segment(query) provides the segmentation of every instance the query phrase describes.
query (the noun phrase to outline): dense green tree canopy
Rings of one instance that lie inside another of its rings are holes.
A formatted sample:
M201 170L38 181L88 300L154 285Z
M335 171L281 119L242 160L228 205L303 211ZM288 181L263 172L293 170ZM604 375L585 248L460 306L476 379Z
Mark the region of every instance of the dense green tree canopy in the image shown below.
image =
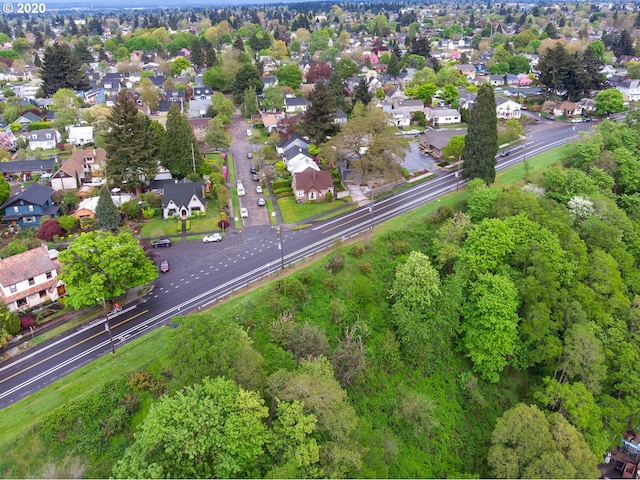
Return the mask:
M163 146L160 152L162 165L170 171L173 176L181 179L192 173L197 172L203 160L192 128L184 114L180 112L180 107L174 102L171 106L168 113L166 124L166 132Z
M106 175L114 184L123 187L135 188L141 186L143 181L153 179L157 173L157 163L154 157L151 141L146 125L145 117L139 112L134 101L129 96L126 91L121 91L107 118L107 130L104 135L107 154Z
M494 183L495 177L496 155L498 150L497 131L497 119L495 99L492 86L485 84L479 88L476 102L471 111L471 118L465 140L465 144L462 154L464 160L462 168L462 177L466 180L481 178L488 184Z
M40 76L43 82L42 89L46 95L52 95L60 89L85 90L89 88L88 82L85 77L84 73L81 69L80 61L74 56L68 44L56 42L46 48L43 60L43 65L40 71Z
M60 277L65 283L68 296L66 303L77 309L98 304L105 300L111 300L122 295L129 289L148 284L158 277L157 267L147 257L136 239L129 233L112 234L108 232L94 231L78 237L69 245L68 249L60 252L59 258L62 265Z
M107 185L103 185L100 191L99 199L96 207L95 216L98 228L108 230L115 230L120 222L120 212L113 202L109 189Z

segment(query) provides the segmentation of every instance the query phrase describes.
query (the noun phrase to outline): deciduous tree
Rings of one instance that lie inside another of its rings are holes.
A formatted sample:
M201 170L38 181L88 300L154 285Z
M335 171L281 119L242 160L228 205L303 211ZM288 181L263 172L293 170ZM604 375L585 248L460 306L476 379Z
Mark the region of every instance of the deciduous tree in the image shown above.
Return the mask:
M62 267L60 278L65 282L68 295L66 303L77 309L98 304L105 300L111 300L122 295L131 288L148 284L157 278L158 272L156 267L145 255L144 251L135 238L129 233L113 234L101 231L93 231L76 238L66 250L60 252L59 257Z
M113 469L116 478L236 478L261 476L259 468L264 446L267 440L267 429L265 421L268 415L268 409L258 394L238 388L234 382L223 378L205 378L202 382L170 396L165 396L152 406L146 418L136 431L134 444L127 449L124 456Z

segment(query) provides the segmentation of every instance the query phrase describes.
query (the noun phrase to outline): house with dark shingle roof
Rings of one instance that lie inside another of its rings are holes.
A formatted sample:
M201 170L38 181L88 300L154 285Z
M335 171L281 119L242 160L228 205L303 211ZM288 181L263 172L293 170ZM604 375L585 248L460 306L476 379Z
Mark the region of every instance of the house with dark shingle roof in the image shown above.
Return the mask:
M285 111L288 113L303 112L307 112L308 104L305 98L299 97L288 97L284 99Z
M465 136L468 130L464 129L456 130L443 129L441 130L429 130L425 132L425 143L429 152L436 157L442 157L442 151L448 144L451 138L451 137L460 135Z
M51 158L46 160L26 160L18 161L0 162L0 172L7 178L17 177L22 181L30 181L33 174L40 174L51 173L55 164L55 159Z
M206 211L205 187L204 182L194 183L186 179L180 182L174 179L174 183L164 183L162 189L162 202L163 218L167 218L175 216L185 219L193 213Z
M30 131L27 137L29 142L29 149L33 151L39 148L46 150L54 149L62 140L61 134L55 129L49 128L45 129Z
M57 256L51 255L44 245L0 260L0 296L9 309L14 312L36 306L46 301L53 301L65 293L64 285L57 277L60 265L57 261Z
M334 195L333 179L330 172L325 170L318 171L312 168L307 168L301 172L293 174L292 186L296 201L298 203L325 199L328 192Z
M1 221L7 223L13 227L38 227L42 216L47 215L53 217L57 215L59 207L52 202L53 189L34 183L25 188L21 188L7 199L5 203L0 206L0 210L5 210L5 214Z

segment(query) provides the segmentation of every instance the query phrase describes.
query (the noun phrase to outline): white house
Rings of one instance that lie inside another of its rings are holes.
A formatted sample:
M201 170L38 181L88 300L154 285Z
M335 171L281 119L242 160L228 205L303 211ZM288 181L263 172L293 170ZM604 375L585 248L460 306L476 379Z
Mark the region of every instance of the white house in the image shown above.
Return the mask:
M94 126L68 126L67 129L68 139L69 143L78 146L83 146L88 143L94 143Z
M211 100L203 100L200 99L196 100L192 100L189 102L188 109L189 116L192 118L200 118L205 117L208 109L211 105Z
M54 129L43 129L33 131L28 134L29 148L32 151L40 148L44 150L53 149L62 141L62 137L58 131Z
M306 112L308 106L305 98L299 97L288 97L284 99L285 107L285 111L288 113Z
M435 127L446 125L457 124L461 122L461 115L459 111L455 109L445 108L426 108L425 112L427 120Z
M311 168L315 170L321 170L311 156L309 156L307 152L301 148L296 149L292 148L285 152L283 160L288 171L293 174L303 171L307 168Z
M616 87L620 92L627 96L628 100L632 102L640 101L640 80L633 80L627 79L617 84Z
M36 306L46 301L53 301L65 293L64 285L58 280L57 276L60 266L57 260L56 251L48 251L44 245L0 260L0 296L11 311L18 311Z
M521 104L512 100L507 99L502 97L495 97L496 106L496 110L497 118L506 120L513 119L519 119L521 116Z

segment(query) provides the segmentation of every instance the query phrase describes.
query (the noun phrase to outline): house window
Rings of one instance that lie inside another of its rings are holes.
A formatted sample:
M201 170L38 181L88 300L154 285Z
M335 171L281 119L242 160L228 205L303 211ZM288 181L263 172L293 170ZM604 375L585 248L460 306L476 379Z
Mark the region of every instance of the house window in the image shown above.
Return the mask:
M15 213L18 213L19 212L19 208L18 206L14 206L13 208Z
M39 293L40 299L46 298L47 296L46 290L41 290Z
M28 279L29 286L31 286L35 285L35 279L33 277Z
M28 211L31 212L35 211L34 210L34 206L33 205L29 205L28 207Z
M48 133L45 135L47 139L51 138L51 134Z
M315 200L316 198L316 192L310 192L309 197L310 200Z
M15 293L17 292L17 288L15 284L13 284L9 286L10 293Z
M26 216L28 217L23 217L23 222L26 223L36 223L36 217L34 216Z
M25 298L21 298L23 299L19 299L16 301L16 305L18 309L23 307L27 305L27 299Z
M305 193L304 195L304 191L298 191L297 193L298 197L304 197Z
M53 277L52 272L50 271L48 272L46 272L46 279L52 279Z

